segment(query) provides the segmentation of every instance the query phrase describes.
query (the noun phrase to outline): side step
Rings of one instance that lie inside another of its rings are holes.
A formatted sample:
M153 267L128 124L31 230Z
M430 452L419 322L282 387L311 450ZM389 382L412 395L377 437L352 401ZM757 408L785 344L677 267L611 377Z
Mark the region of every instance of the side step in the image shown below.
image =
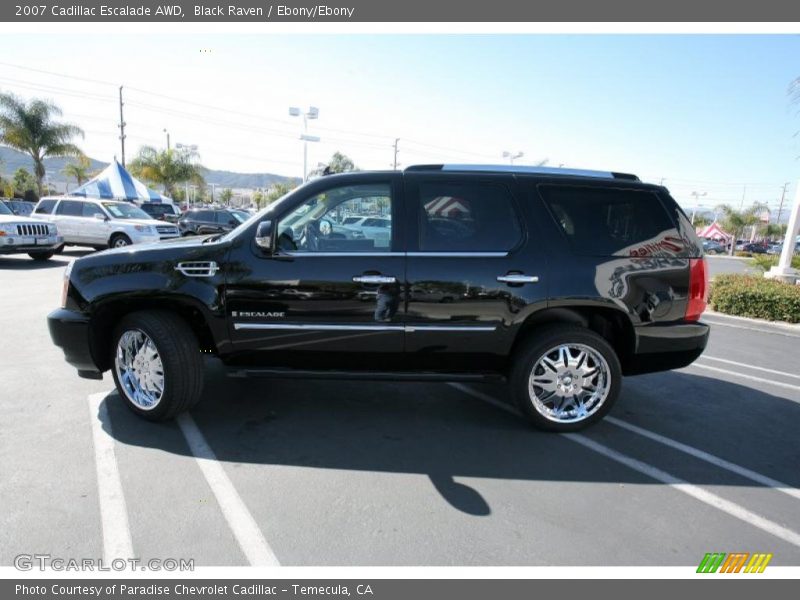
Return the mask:
M412 381L423 382L427 381L442 382L503 382L507 380L502 374L494 373L457 373L435 372L392 372L370 371L303 370L283 368L244 368L230 367L228 371L228 376L237 378L260 377L272 378L305 379L354 380L381 381Z

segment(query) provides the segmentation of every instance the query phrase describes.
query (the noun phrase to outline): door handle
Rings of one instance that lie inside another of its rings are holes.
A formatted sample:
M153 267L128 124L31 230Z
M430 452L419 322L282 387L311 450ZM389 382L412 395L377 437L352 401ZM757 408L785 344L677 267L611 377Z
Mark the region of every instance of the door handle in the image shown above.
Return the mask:
M365 284L384 284L395 283L397 279L393 276L373 275L364 275L360 276L355 276L352 278L353 282Z
M513 284L538 283L540 277L536 276L530 276L522 274L517 273L513 273L502 276L497 276L497 281L502 283Z

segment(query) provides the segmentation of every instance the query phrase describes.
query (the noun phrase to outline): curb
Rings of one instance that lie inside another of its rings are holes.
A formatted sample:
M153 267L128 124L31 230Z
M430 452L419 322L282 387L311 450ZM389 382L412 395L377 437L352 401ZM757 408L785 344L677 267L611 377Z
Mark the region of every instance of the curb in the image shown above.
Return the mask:
M715 317L765 326L792 332L800 334L800 324L794 324L781 321L771 321L763 319L754 318L731 315L715 311L710 309L706 309L703 314L708 316Z

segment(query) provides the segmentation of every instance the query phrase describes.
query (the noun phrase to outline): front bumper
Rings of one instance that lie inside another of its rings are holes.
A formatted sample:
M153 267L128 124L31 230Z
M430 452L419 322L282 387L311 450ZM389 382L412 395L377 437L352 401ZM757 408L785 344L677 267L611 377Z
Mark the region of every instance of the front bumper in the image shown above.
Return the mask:
M708 341L710 328L706 324L699 322L691 323L672 323L660 325L650 325L635 328L636 341L635 352L626 363L623 371L625 375L641 374L668 370L686 367L697 359L705 349Z
M65 242L62 236L55 235L49 236L18 236L4 236L0 237L0 254L13 254L35 252L47 252L54 251Z
M62 349L67 362L78 370L78 374L82 377L93 379L102 379L102 373L96 365L92 355L89 320L87 315L64 309L57 309L49 314L47 318L50 335L54 344Z

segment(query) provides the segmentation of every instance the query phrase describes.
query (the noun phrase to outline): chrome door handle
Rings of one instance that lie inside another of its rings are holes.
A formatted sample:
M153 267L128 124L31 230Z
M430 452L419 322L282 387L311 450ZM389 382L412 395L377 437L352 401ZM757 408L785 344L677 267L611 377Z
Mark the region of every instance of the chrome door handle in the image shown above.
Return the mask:
M520 274L509 274L497 277L497 281L502 283L513 284L538 283L540 277L536 276L531 276Z
M360 276L353 276L353 282L367 284L384 284L395 283L397 279L393 276L373 275L364 275Z

